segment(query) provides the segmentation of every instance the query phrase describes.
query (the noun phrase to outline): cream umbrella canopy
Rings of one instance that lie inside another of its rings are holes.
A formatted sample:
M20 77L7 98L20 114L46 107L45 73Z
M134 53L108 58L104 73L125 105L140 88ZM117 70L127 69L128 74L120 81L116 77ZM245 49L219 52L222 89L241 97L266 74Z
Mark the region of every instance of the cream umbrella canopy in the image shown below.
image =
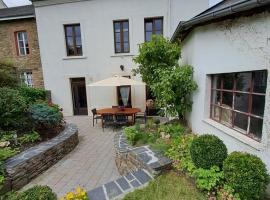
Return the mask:
M129 78L124 77L116 75L115 76L99 81L98 81L94 83L89 84L86 86L95 87L101 87L112 86L110 87L117 86L128 86L126 85L135 86L144 86L145 84L144 82L136 81Z

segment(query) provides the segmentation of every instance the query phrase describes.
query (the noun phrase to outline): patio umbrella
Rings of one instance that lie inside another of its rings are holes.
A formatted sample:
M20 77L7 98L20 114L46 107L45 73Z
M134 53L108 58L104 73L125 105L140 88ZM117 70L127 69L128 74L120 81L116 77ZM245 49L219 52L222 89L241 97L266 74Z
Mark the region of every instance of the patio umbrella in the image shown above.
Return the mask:
M112 86L110 87L117 86L124 86L128 85L135 86L142 86L146 84L143 82L137 81L124 77L116 75L113 77L112 77L93 83L92 83L86 86L95 87L99 87Z

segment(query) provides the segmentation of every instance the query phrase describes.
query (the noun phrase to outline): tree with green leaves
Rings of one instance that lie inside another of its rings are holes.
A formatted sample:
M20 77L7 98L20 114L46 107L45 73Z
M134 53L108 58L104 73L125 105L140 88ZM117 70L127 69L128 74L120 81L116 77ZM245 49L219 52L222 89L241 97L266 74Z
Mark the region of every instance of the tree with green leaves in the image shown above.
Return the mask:
M13 62L6 61L2 61L1 59L0 64L0 87L14 87L18 86L19 82L18 76L17 75L16 70L12 63Z
M151 41L141 44L139 48L139 55L134 58L134 62L139 65L134 71L142 76L142 80L149 86L155 97L156 105L161 108L165 108L168 114L172 116L179 117L179 119L183 119L186 112L191 110L192 106L191 96L192 92L197 89L197 85L193 78L193 68L190 66L179 66L178 61L180 57L181 50L180 45L176 43L172 43L167 39L166 39L161 36L153 36Z

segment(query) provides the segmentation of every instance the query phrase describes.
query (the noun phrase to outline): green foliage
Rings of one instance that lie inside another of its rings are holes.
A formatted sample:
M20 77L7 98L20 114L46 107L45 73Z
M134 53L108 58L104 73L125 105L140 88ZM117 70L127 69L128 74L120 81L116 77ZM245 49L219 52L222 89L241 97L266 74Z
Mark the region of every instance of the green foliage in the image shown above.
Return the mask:
M16 70L11 62L4 61L0 61L0 87L16 87L18 85L19 81L18 77L16 73Z
M172 123L174 124L169 124L161 125L158 130L159 134L160 133L164 132L162 133L170 134L171 138L176 138L176 137L181 135L185 133L186 129L185 127L178 123Z
M27 109L27 105L25 99L21 96L17 90L12 89L4 87L5 88L0 88L0 129L7 130L17 130L23 128L24 128L27 123L27 119L26 115Z
M157 139L155 142L151 143L150 142L150 147L154 150L158 152L163 154L164 153L170 148L168 147L170 147L168 143L167 143L162 139Z
M153 36L151 41L146 43L142 44L139 49L139 54L134 60L139 66L135 71L136 73L140 73L144 82L149 86L155 97L155 102L157 107L166 109L166 112L173 116L178 116L179 118L183 118L186 112L191 110L192 105L191 98L191 93L197 89L197 84L193 80L193 70L191 66L183 66L179 67L178 62L180 54L180 48L178 44L172 43L168 40L160 36Z
M63 116L59 108L55 106L50 106L44 103L37 103L30 106L29 111L31 118L36 127L36 128L40 129L49 128L53 128L60 125L62 123L63 117Z
M235 193L234 189L233 189L229 186L225 184L223 187L224 188L219 189L217 192L217 199L220 200L241 200L240 196L238 195L240 194Z
M18 138L19 143L23 144L26 143L33 143L39 141L41 141L41 137L40 137L39 133L35 132L37 131L31 131L33 132L23 134L22 136Z
M139 131L138 127L134 126L130 126L132 127L128 127L124 128L124 132L126 137L128 141L131 145L135 145L139 138Z
M15 149L13 149L9 147L4 147L6 148L0 148L0 161L3 161L17 154L19 152Z
M21 87L19 87L18 90L21 96L23 96L28 104L29 105L34 103L38 101L45 101L47 97L47 91L43 89L29 87L23 86Z
M41 186L37 185L23 192L10 192L4 196L4 199L7 200L57 200L57 195L53 192L51 188L47 186Z
M223 171L221 171L219 167L215 166L214 166L209 169L205 169L201 168L194 170L193 175L196 179L196 184L199 189L204 190L210 192L218 189L218 185L219 187L223 182L224 178L224 174Z
M0 141L3 142L7 141L12 142L14 141L14 135L17 133L14 131L3 131L5 132L0 132Z
M166 154L170 159L174 160L174 165L176 168L177 169L181 171L187 171L191 175L196 168L193 163L191 158L190 151L190 145L191 147L193 140L197 137L193 134L187 134L185 135L181 135L173 140L170 147L166 153Z
M134 71L142 75L142 79L145 83L151 87L151 85L157 83L160 79L161 75L160 73L165 70L170 70L169 71L173 70L174 66L177 66L178 60L180 56L180 46L176 43L172 43L167 39L166 39L161 36L153 36L151 41L141 44L139 48L139 54L134 60L135 63L139 64L139 67Z
M225 145L222 140L221 140L217 137L213 135L209 135L205 134L207 135L202 135L193 140L192 144L190 148L190 152L192 160L196 167L199 168L209 169L213 166L217 166L222 168L223 162L226 159L227 155L227 149Z
M264 163L257 156L246 153L238 152L232 152L227 158L224 162L224 168L223 166L225 180L227 185L231 187L236 193L238 193L241 199L250 200L260 199L263 195L269 182L269 175L267 174L267 170Z

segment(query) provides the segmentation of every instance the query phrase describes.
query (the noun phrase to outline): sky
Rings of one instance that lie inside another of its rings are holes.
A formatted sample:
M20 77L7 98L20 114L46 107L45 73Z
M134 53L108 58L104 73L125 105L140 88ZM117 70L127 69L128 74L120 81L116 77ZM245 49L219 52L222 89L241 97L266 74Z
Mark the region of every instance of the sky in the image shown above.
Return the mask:
M9 7L24 5L30 4L32 3L28 0L4 0L4 1L7 5ZM211 6L221 1L222 0L209 0L209 5Z

